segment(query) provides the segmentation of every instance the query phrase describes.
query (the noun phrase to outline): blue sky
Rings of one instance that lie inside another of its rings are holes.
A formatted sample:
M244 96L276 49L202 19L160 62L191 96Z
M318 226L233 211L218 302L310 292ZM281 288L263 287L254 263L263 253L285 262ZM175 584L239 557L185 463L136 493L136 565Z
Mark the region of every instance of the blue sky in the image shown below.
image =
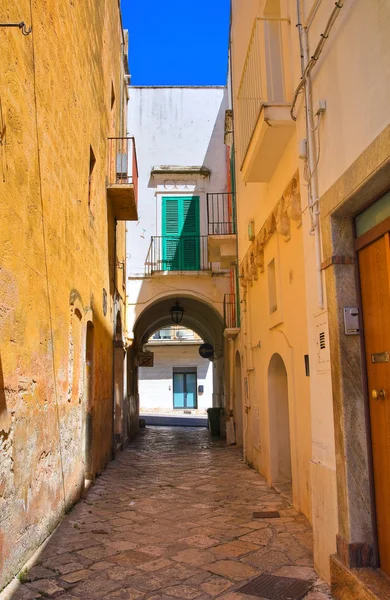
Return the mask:
M230 0L121 0L124 28L129 30L130 41L129 60L132 85L222 85L226 84L227 64L227 55L230 9Z

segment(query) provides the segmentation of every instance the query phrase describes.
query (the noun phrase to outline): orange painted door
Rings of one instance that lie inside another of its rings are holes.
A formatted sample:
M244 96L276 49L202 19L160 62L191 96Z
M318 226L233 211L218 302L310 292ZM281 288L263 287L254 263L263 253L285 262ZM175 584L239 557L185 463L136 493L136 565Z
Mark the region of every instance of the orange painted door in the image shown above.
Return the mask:
M359 259L366 357L370 409L373 461L379 551L381 568L390 576L390 241L389 232L385 235L359 251Z

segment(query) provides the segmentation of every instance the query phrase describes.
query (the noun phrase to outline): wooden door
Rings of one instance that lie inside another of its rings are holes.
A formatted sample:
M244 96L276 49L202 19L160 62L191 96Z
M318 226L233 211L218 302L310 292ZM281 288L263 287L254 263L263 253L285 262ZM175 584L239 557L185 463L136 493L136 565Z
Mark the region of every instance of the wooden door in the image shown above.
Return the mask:
M389 233L387 233L358 252L359 259L367 371L371 426L374 478L377 519L377 524L380 565L383 571L390 575L390 361L390 240Z

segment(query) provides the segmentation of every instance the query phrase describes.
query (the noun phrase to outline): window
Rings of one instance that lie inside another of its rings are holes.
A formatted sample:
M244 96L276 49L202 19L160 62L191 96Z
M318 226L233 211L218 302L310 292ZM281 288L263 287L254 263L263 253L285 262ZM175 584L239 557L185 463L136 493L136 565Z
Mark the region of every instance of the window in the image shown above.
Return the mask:
M268 274L268 282L269 304L269 310L270 314L276 312L278 307L277 304L276 276L275 259L272 259L268 266L267 270Z
M200 238L199 197L194 196L192 197L163 197L162 200L162 254L163 270L182 271L200 270Z
M113 110L115 102L115 94L114 85L112 81L111 84L111 110Z
M89 168L88 189L88 206L91 210L92 200L92 193L93 175L94 167L95 169L96 159L91 145L90 147L90 155Z

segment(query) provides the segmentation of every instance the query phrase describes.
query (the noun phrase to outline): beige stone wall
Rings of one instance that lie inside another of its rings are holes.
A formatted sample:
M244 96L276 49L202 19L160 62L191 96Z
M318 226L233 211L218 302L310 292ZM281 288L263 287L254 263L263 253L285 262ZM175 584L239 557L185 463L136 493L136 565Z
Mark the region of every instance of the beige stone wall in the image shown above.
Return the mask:
M322 278L324 302L321 307L317 272L322 261L331 262L332 255L353 255L353 217L361 208L387 189L384 166L388 156L386 132L390 119L388 104L389 82L383 75L389 62L390 44L388 33L390 6L386 0L379 0L374 3L357 0L353 2L345 1L321 55L312 72L312 102L314 115L321 101L326 101L326 111L319 122L315 116L315 143L318 161L316 169L323 238L320 261L316 261L315 244L311 229L304 161L299 159L297 144L307 136L303 94L299 95L295 110L297 121L290 143L286 148L269 183L245 183L237 163L237 186L239 249L242 276L248 279L244 297L242 330L238 342L244 360L249 387L257 393L255 400L250 397L247 403L258 408L258 426L253 425L253 409L249 407L244 415L244 429L247 433L246 455L267 475L271 467L269 433L273 431L269 423L264 363L274 346L271 338L281 329L291 330L291 351L298 359L287 368L290 387L296 385L297 399L290 408L290 426L303 427L295 450L292 436L292 458L299 466L295 476L299 499L294 491L294 502L312 518L314 533L314 552L315 566L324 578L330 579L329 557L336 549L336 533L341 534L345 544L368 544L372 538L367 446L364 419L363 391L360 383L363 373L358 350L349 357L350 347L360 347L356 339L345 338L341 316L343 306L357 304L354 266L330 267ZM246 234L248 221L254 219L257 236L295 169L299 170L302 222L300 233L293 234L287 244L276 246L281 266L280 285L282 296L292 312L283 317L283 324L266 330L268 291L259 267L266 269L273 243L268 223L266 230L266 246L261 245L261 256L250 261L251 246ZM301 75L301 62L297 24L297 4L295 0L249 0L243 12L240 0L233 0L232 47L232 79L235 116L235 144L240 134L237 124L237 97L254 19L277 15L278 7L289 33L292 89L298 85ZM316 0L303 0L301 23L307 27L309 58L314 53L335 4ZM282 287L289 268L302 276L298 289ZM303 352L310 356L310 378L301 380ZM360 188L365 180L372 197L361 195ZM357 413L353 426L348 424L349 409ZM340 273L338 287L333 281L333 270ZM323 336L325 347L320 349L319 335ZM257 449L249 438L257 437ZM365 34L365 44L361 43L361 31ZM383 162L379 173L379 153Z
M277 483L273 463L278 461L277 450L290 446L294 505L311 519L310 479L311 431L309 379L305 374L304 355L308 353L305 268L303 238L307 232L302 228L301 197L296 150L297 137L293 134L270 181L266 183L246 183L238 160L236 166L238 240L242 305L242 328L235 344L244 360L244 375L247 379L249 395L244 420L246 458L272 483ZM254 19L262 14L263 3L253 1L249 3L245 12L237 0L233 5L232 41L233 105L237 115L237 96ZM290 439L280 437L277 419L273 418L272 383L268 370L274 353L282 358L287 374ZM269 299L269 279L268 266L273 259L275 263L277 310L271 313ZM255 239L252 243L248 237L248 224L252 219L255 226ZM235 147L240 145L240 133L235 121Z
M18 29L0 29L0 136L0 240L1 256L0 279L0 338L1 360L0 421L0 553L2 565L0 587L14 574L34 547L52 530L63 510L77 498L83 486L86 408L85 403L85 349L87 321L93 321L94 349L92 359L92 397L89 408L92 421L92 466L94 474L100 472L111 455L110 423L112 419L112 345L114 310L114 264L125 259L124 223L118 224L117 251L114 257L114 219L106 195L107 136L119 134L123 71L121 65L121 21L117 2L70 2L66 0L36 0L15 2L5 0L0 7L0 22L25 22L33 27L33 33L25 38ZM96 159L91 188L91 203L88 207L88 183L91 145ZM123 270L117 269L118 307L124 299ZM107 293L107 314L103 313L103 288ZM115 103L112 109L112 88L115 94Z

